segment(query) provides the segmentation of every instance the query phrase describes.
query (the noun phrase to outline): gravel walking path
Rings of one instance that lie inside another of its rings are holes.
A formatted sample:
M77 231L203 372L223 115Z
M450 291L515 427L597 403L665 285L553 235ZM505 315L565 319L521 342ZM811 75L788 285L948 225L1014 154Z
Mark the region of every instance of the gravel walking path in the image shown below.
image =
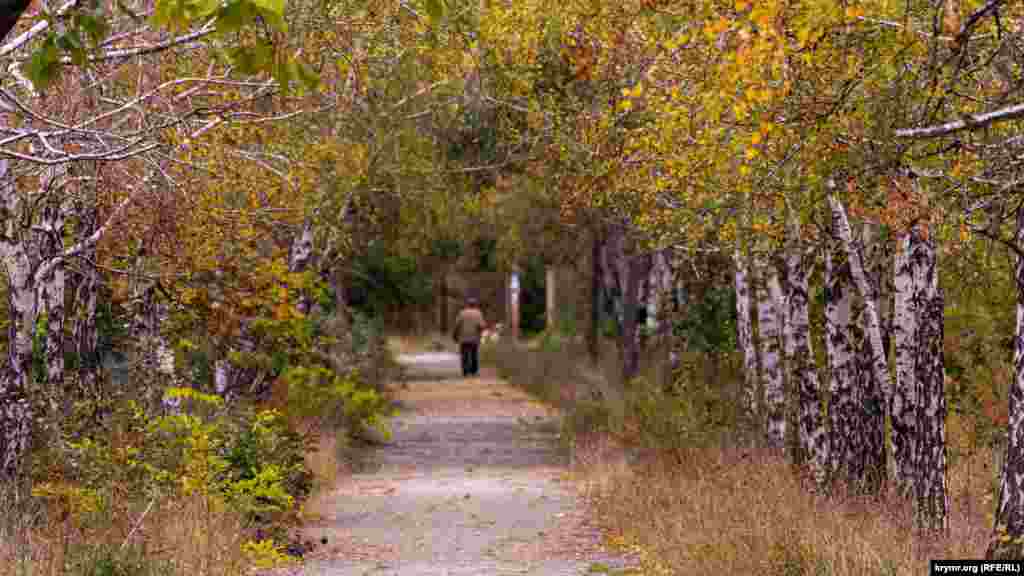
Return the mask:
M449 576L490 575L573 576L583 574L629 574L626 560L602 550L600 532L588 523L582 505L568 480L567 458L557 448L558 414L497 378L485 367L480 378L460 379L459 359L455 354L431 353L399 356L408 377L397 393L402 413L393 420L393 442L374 451L359 473L346 478L315 505L322 519L307 528L308 538L327 540L297 573L324 576Z

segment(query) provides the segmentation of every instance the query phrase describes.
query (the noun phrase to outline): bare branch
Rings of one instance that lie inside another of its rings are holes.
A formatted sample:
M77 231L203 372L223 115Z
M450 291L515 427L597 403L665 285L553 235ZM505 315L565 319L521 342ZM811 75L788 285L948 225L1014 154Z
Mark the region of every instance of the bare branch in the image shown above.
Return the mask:
M995 111L977 115L965 115L963 119L929 127L898 129L893 133L897 138L917 139L927 139L940 137L966 130L976 130L994 124L1016 119L1024 116L1024 104L1018 104Z
M28 30L24 32L7 43L0 47L0 58L16 50L42 32L49 28L49 21L43 20L34 25ZM76 5L78 0L69 0L58 8L57 13L58 16L66 14L72 8Z

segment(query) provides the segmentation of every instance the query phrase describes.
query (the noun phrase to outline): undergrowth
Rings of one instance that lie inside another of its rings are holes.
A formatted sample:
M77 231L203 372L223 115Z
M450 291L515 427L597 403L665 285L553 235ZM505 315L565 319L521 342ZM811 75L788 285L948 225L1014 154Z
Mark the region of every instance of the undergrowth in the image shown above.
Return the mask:
M183 384L180 374L193 372L184 367L176 378L154 373L137 373L134 385L124 387L104 379L100 393L74 401L71 412L39 424L28 468L18 482L0 488L0 576L73 575L87 576L240 575L293 563L316 546L298 537L306 503L318 490L331 487L343 466L341 445L364 430L380 428L391 408L378 379L389 378L393 363L382 343L382 334L364 326L336 327L332 331L349 335L348 341L337 339L325 351L325 361L286 365L263 397L226 400L199 383ZM162 397L152 398L152 389L163 389Z
M684 354L670 378L652 368L666 361L654 351L644 360L640 377L625 384L605 375L621 373L613 350L602 350L603 363L594 365L582 344L547 337L529 346L504 343L486 350L484 358L498 368L500 375L563 411L563 437L571 449L575 476L580 479L599 523L609 532L608 543L640 554L647 574L721 573L790 576L916 575L926 572L929 559L982 557L990 535L998 457L990 437L998 423L986 415L988 409L952 400L946 429L949 452L948 486L952 508L949 534L938 539L915 534L907 505L892 498L846 495L838 485L830 497L810 493L783 456L759 450L751 441L751 426L741 417L739 359L729 355ZM973 385L992 388L988 396L1000 398L998 378ZM987 396L973 391L971 398Z

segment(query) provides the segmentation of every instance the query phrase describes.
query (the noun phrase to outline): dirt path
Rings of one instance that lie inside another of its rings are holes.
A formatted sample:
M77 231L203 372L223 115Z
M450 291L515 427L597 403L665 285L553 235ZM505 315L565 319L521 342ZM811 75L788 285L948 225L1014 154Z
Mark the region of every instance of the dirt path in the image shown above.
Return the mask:
M587 524L582 508L567 480L567 461L557 448L557 414L497 378L485 367L480 378L460 379L457 356L439 353L398 357L408 373L406 384L397 391L402 413L393 421L393 443L376 451L361 472L346 479L315 505L322 518L307 529L309 537L328 541L300 571L304 574L330 576L536 575L623 574L624 560L601 551L599 532Z

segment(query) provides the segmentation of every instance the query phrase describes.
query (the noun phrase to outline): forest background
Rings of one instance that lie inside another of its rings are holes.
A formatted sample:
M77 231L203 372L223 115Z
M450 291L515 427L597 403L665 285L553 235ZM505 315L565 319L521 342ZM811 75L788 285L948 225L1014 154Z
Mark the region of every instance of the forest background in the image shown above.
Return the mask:
M539 349L506 341L489 354L508 377L565 406L574 447L601 436L631 447L651 469L644 491L610 480L603 485L605 520L668 566L786 574L911 573L930 557L1020 557L1024 534L1024 213L1020 199L1024 5L1008 0L590 1L104 0L62 2L6 0L0 22L0 187L6 364L0 374L0 472L6 516L0 525L0 564L20 573L232 573L285 561L306 545L289 536L310 493L338 472L334 456L311 450L327 433L339 444L371 435L391 410L383 386L393 370L383 338L409 310L427 310L417 329L446 328L451 272L524 275L523 332L542 331ZM571 266L579 307L540 314L541 269ZM728 505L726 519L709 526L707 507ZM593 391L567 377L587 365Z

